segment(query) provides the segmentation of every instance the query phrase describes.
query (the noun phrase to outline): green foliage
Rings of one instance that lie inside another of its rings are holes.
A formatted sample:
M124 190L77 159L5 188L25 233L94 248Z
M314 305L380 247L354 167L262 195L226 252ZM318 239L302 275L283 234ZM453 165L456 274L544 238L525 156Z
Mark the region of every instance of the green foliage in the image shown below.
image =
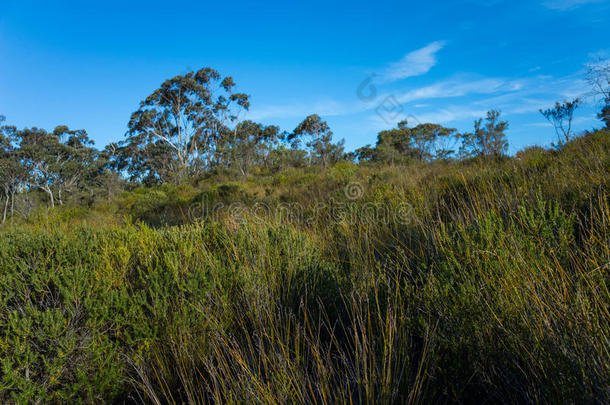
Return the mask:
M203 68L198 71L176 76L163 82L160 87L140 103L140 108L132 114L129 123L129 132L126 140L120 144L117 150L117 165L120 170L127 170L132 179L153 183L180 181L189 171L194 172L217 163L219 157L215 154L220 150L228 130L228 125L235 122L240 110L249 108L248 95L233 92L234 82L231 77L222 77L215 69Z
M529 147L519 152L516 156L522 163L524 167L531 171L537 172L544 171L552 162L552 156L551 152L543 148L539 147Z
M132 218L154 226L183 224L188 221L188 209L190 205L200 197L201 193L190 185L184 184L178 185L165 184L149 188L140 187L129 192L124 192L119 199L119 209L121 213Z
M554 127L560 144L569 141L573 135L572 126L573 116L576 109L582 104L582 100L576 98L571 101L564 101L563 103L557 102L554 107L546 110L540 110L540 112Z
M597 130L551 151L532 147L511 158L442 161L399 167L375 167L343 162L327 167L293 168L247 176L219 172L189 184L141 187L125 192L109 204L87 208L67 205L55 210L38 210L36 216L0 229L0 401L7 403L149 402L156 403L471 403L475 402L540 403L607 403L610 399L610 361L607 338L610 334L610 245L610 135ZM259 216L253 207L262 203L272 208L287 202L314 216L277 218L272 211ZM194 219L185 213L204 202L225 207L218 215ZM231 210L231 203L239 203L240 213Z
M308 160L310 166L314 161L325 167L330 164L335 163L341 159L343 154L343 148L344 140L339 141L336 145L332 143L332 132L326 121L322 121L316 113L305 118L294 130L292 134L288 135L287 141L295 142L296 146L300 144L300 138L307 137L308 139L305 144L309 153Z
M396 128L379 132L376 145L374 149L368 145L355 151L355 157L362 161L382 162L393 164L404 164L413 161L419 161L444 160L450 158L455 151L451 148L453 142L458 136L455 129L429 123L419 124L411 128L406 121L400 121Z
M340 183L346 183L353 179L357 175L358 167L354 164L350 162L339 162L331 168L330 172L330 176Z
M460 148L460 154L463 156L500 156L504 154L508 147L508 142L506 138L505 132L508 128L508 122L499 120L500 111L496 110L489 110L485 119L485 124L483 124L483 119L478 119L474 124L474 133L466 133L462 135L462 144Z
M233 235L221 226L178 228L166 231L154 231L145 227L130 227L97 232L84 228L42 234L37 231L11 231L1 235L0 265L3 269L0 285L2 302L0 344L2 363L0 398L4 401L28 402L35 398L45 398L48 402L97 401L108 399L130 387L125 379L133 370L127 359L150 358L152 345L160 343L178 330L201 331L209 321L201 309L211 305L219 310L233 300L280 300L283 306L298 309L303 291L326 301L334 298L333 269L323 262L305 239L289 229L245 228ZM287 284L296 286L285 291L279 289Z

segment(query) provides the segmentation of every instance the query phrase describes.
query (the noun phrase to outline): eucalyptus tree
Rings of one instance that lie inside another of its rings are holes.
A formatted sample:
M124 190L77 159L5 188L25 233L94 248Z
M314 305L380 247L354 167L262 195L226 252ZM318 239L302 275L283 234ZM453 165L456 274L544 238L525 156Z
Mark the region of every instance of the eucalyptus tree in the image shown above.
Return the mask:
M288 167L301 167L305 166L309 163L308 152L300 147L301 141L299 137L295 137L291 132L283 131L277 134L277 142L274 147L271 148L265 160L267 166L276 170Z
M345 156L346 160L350 161L367 162L372 162L377 160L377 149L369 144L364 146L356 149L355 151L347 153Z
M386 162L392 164L402 164L414 161L429 161L437 159L447 159L453 152L450 141L456 137L456 130L452 128L447 128L437 124L426 123L418 125L412 128L408 126L408 121L404 120L398 123L396 128L382 131L378 133L376 147L372 148L368 145L356 151L356 156L359 160L368 161Z
M51 207L55 207L55 198L52 187L59 175L57 162L61 160L60 151L61 148L58 137L42 129L35 128L28 128L18 131L17 136L19 144L19 160L27 172L27 186L30 188L36 188L46 193L49 199L49 203Z
M419 161L444 160L449 158L454 152L451 147L456 135L456 129L452 128L447 128L437 124L423 123L411 128L409 132L410 138L410 142L411 154Z
M222 77L215 69L203 68L198 71L176 76L163 82L161 86L140 103L139 109L132 114L128 126L127 139L119 145L118 154L122 161L121 167L127 171L133 179L148 179L167 180L171 173L178 173L179 177L189 170L213 166L216 162L217 147L227 133L227 127L237 122L240 111L249 109L249 100L246 94L233 92L235 84L231 77Z
M560 145L563 141L568 142L573 135L572 125L574 113L582 101L578 98L576 98L571 101L556 102L554 107L545 110L541 109L538 111L554 126Z
M233 131L228 131L221 144L222 159L224 164L239 171L242 175L246 175L249 169L255 165L266 166L269 162L270 155L273 149L277 147L279 140L279 127L275 126L267 126L249 120L238 123Z
M601 111L598 114L598 118L604 122L607 128L610 128L610 62L601 60L588 65L587 79L593 88L594 95L601 97L603 103Z
M86 182L89 187L90 194L97 192L101 192L103 197L109 201L119 192L124 188L126 182L121 173L117 168L117 156L116 152L118 147L116 143L110 143L102 150L98 152L95 164L95 169L90 172Z
M0 116L0 185L2 188L2 198L0 198L0 202L4 202L2 210L2 223L6 221L8 211L10 202L10 208L11 218L14 214L15 195L23 184L25 180L25 171L23 167L19 162L17 156L16 137L17 131L16 127L7 125L2 125L5 120L5 116Z
M306 145L309 151L308 161L310 166L314 159L320 162L323 166L327 166L329 163L333 163L341 159L343 152L344 139L335 144L331 141L333 133L327 123L320 118L317 114L312 114L305 118L288 137L288 141L297 140L307 136Z
M161 140L152 140L144 143L128 142L122 142L118 144L112 144L112 163L115 170L122 175L126 175L132 181L136 181L148 185L179 180L181 169L175 157L174 151L168 144Z
M19 162L26 171L26 183L28 187L42 190L48 197L50 206L54 207L56 202L63 204L64 193L82 185L81 181L86 178L95 169L96 157L96 151L91 147L92 143L84 130L71 130L65 126L59 126L51 133L39 128L24 129L16 132L15 136L18 143L17 157Z
M489 110L484 123L482 118L474 121L474 133L466 133L461 135L462 144L460 148L460 153L463 157L474 156L499 156L504 155L508 147L508 142L506 138L505 132L508 128L508 122L500 120L501 111L495 110Z
M391 164L404 163L412 159L411 152L410 137L411 135L407 120L403 120L398 123L396 128L380 131L378 134L375 149L374 159L381 162L386 162Z
M58 203L63 204L64 193L71 192L77 188L86 188L99 174L103 164L98 157L98 152L93 147L93 142L88 136L87 132L83 129L77 130L71 130L66 126L57 126L53 132L59 141L58 160L56 164L57 176L54 185L57 191Z

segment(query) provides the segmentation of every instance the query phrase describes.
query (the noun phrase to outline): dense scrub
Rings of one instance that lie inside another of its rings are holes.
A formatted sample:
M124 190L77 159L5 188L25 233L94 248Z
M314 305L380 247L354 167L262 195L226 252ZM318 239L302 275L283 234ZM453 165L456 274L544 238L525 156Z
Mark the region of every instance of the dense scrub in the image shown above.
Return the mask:
M341 163L326 169L300 169L261 173L245 178L230 178L220 173L183 185L135 189L112 201L86 209L67 207L39 212L26 221L7 226L0 233L0 402L117 402L374 403L467 402L606 403L610 401L610 192L610 136L603 130L577 139L558 150L527 149L513 158L472 160L403 167L383 167Z

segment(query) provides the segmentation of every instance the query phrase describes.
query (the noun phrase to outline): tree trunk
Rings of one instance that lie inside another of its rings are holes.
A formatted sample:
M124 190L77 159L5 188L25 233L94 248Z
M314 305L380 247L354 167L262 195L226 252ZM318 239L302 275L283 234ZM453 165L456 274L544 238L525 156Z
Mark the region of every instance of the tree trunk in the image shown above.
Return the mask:
M50 188L46 187L44 190L46 191L48 195L49 195L51 208L54 208L55 206L54 198L52 190Z
M11 219L14 218L14 214L15 196L15 192L14 188L11 193L11 208L10 213L11 211Z
M7 193L6 197L6 201L4 206L3 215L2 223L5 223L6 219L7 212L9 199L9 195Z

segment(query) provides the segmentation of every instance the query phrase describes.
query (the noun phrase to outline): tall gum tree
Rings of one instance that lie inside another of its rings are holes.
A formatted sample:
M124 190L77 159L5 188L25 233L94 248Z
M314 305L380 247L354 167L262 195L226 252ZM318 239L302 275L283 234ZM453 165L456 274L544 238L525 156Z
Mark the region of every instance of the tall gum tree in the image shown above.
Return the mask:
M320 116L316 114L312 114L305 118L288 137L288 141L295 141L302 137L308 137L306 145L309 150L308 163L311 167L314 158L320 162L325 167L330 163L334 163L340 159L343 153L344 140L339 141L336 145L332 143L332 137L333 133L328 125L326 121L321 120Z
M232 92L236 84L231 77L222 77L215 69L203 68L198 71L176 76L162 83L160 87L140 103L140 108L132 114L128 127L127 139L121 143L118 151L123 161L122 168L127 170L133 179L154 178L160 181L167 181L170 174L178 172L180 178L189 169L199 169L215 165L217 146L227 133L227 128L238 120L240 112L249 109L249 97L245 94Z

